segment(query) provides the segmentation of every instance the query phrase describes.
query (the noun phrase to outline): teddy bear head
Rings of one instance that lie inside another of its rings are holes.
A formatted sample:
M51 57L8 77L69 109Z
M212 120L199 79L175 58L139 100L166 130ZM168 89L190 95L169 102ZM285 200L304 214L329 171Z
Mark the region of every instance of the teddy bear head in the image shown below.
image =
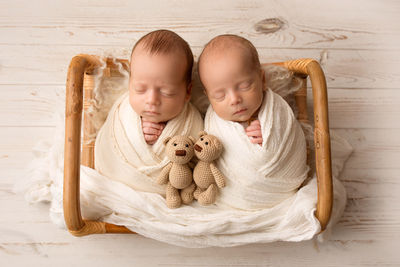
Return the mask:
M167 137L163 142L166 147L166 153L170 161L176 163L181 164L185 164L189 162L193 156L194 154L194 143L195 141L193 137L189 136L178 136L180 135L172 137Z
M200 138L197 141L194 146L195 152L196 157L199 159L206 162L211 162L216 159L221 155L223 148L222 144L217 137L207 134L204 130L199 133Z

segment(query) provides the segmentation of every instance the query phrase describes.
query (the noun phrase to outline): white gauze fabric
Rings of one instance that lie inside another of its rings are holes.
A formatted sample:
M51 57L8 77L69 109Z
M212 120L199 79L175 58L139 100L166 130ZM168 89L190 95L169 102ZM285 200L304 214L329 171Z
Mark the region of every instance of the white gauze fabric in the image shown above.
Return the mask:
M139 234L165 242L185 247L232 246L261 242L286 241L298 241L310 239L321 230L315 215L317 188L315 175L297 191L292 189L304 179L303 168L295 163L290 163L296 171L276 165L281 159L272 155L264 158L272 160L269 166L254 170L255 162L251 163L253 173L265 173L274 178L274 169L280 169L285 178L289 172L293 181L280 185L276 182L274 188L281 192L286 185L290 189L281 196L269 188L265 190L255 190L258 185L266 187L264 182L257 178L249 179L245 177L228 177L227 185L222 191L215 205L204 207L195 202L191 205L172 210L166 207L162 187L154 184L154 177L165 162L160 143L150 148L143 144L143 136L137 130L137 117L133 116L127 106L126 97L121 96L116 102L110 112L106 122L107 126L101 129L96 140L96 164L99 171L81 165L81 204L82 214L85 219L96 219L125 226ZM58 117L55 137L52 143L42 143L35 148L37 158L32 164L30 176L21 182L26 198L31 203L45 201L51 202L50 215L53 222L64 227L62 200L64 124L64 109L61 104L60 113ZM344 188L336 178L352 150L348 143L331 131L332 157L332 169L334 177L334 207L330 226L336 222L342 213L346 201ZM278 140L284 141L287 145L302 146L302 141L293 140L292 132L285 136L277 137L274 150L289 161L299 156L286 154L291 151L280 147ZM289 84L292 78L287 72L277 71L273 68L266 71L266 75L283 87ZM190 128L187 122L188 115L182 115L183 128ZM235 184L234 179L242 182L249 185L248 189ZM160 139L175 131L167 127ZM262 148L254 145L253 149L260 155ZM271 144L268 138L264 138L264 147ZM250 146L246 144L237 156ZM255 196L248 196L249 193L257 192ZM272 207L279 199L284 200ZM226 146L225 157L230 148ZM264 191L267 199L261 198ZM268 84L274 89L273 82ZM223 167L220 161L217 166ZM191 109L191 104L185 109ZM312 135L305 136L312 139ZM240 166L245 167L241 161Z
M317 199L316 177L312 178L306 185L297 190L307 177L306 150L304 134L287 103L279 96L268 89L259 114L263 129L263 147L251 143L240 124L221 120L210 107L205 120L206 130L220 138L224 145L225 151L217 162L217 166L223 171L227 178L227 186L222 190L214 206L202 207L196 202L191 205L172 210L167 207L164 199L157 193L151 193L152 187L143 187L140 191L108 178L89 168L82 167L81 172L82 179L81 186L82 209L85 217L89 219L98 219L115 224L124 225L139 234L165 242L186 247L233 246L261 242L270 242L279 240L298 241L310 239L320 231L320 224L314 215ZM336 222L344 208L346 196L343 186L335 179L335 201L332 221Z

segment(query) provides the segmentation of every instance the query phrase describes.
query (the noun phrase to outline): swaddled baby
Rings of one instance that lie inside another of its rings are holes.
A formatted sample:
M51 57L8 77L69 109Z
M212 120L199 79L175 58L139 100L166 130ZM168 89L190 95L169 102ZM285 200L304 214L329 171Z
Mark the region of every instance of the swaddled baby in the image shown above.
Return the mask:
M107 118L96 139L95 152L95 168L102 174L114 180L120 181L137 190L165 194L165 189L156 183L155 179L168 160L165 153L163 139L176 135L189 135L196 137L199 131L203 129L203 123L200 113L189 102L192 85L192 76L193 56L188 43L175 33L167 30L159 30L150 33L141 38L132 49L130 65L129 92L120 97L113 106Z
M211 104L207 112L205 120L205 130L210 134L217 136L223 143L225 150L218 162L218 166L224 173L227 178L226 187L221 193L220 202L241 209L255 209L272 207L296 193L298 189L307 176L308 168L306 164L306 144L303 132L288 104L278 95L267 89L264 73L255 47L246 39L235 35L222 35L214 38L206 45L199 59L198 68L201 81L205 88L205 92Z

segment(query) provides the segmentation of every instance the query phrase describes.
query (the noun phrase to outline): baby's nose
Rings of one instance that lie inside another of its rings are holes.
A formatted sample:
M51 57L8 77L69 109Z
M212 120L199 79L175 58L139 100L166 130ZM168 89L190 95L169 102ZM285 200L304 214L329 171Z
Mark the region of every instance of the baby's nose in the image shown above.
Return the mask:
M233 90L232 90L230 94L230 101L231 105L235 105L241 103L242 99L239 93Z
M148 90L146 97L146 103L149 104L154 105L158 105L160 103L159 94L156 90Z

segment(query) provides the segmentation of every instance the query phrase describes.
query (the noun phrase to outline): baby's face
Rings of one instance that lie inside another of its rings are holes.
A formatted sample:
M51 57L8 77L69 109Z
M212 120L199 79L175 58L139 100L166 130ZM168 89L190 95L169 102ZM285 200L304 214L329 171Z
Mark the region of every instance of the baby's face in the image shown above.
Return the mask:
M213 53L206 56L200 67L201 68L200 77L202 82L205 87L205 91L212 106L217 115L223 119L231 121L241 122L249 120L262 104L263 98L263 90L265 90L264 73L262 70L255 70L251 66L250 61L243 53L241 49L231 49L228 51L224 51L223 54L219 53Z
M136 47L131 60L131 75L129 83L129 93L130 103L135 112L143 118L156 123L165 122L177 116L182 110L185 103L190 99L190 94L191 84L188 85L185 78L186 62L185 57L177 52L165 54L151 54L144 50L140 47Z

